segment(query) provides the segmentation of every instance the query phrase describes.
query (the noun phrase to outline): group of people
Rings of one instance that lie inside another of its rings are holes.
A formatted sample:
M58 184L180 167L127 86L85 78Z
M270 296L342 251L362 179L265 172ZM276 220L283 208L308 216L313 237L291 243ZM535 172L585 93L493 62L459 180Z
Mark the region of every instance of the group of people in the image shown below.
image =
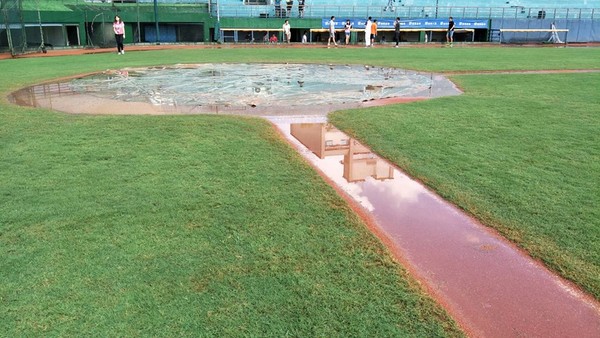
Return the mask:
M366 21L364 30L365 38L365 47L373 47L378 37L378 27L377 20L370 17ZM328 34L327 47L330 48L331 44L337 47L338 45L336 37L336 25L335 16L332 15L328 23ZM394 36L395 48L399 48L401 25L400 18L396 17L393 25L394 29ZM453 37L455 29L455 24L452 17L449 17L449 23L446 35L446 40L448 45L452 46L453 42ZM346 20L344 25L345 45L350 44L351 32L353 27L350 20ZM289 20L285 20L283 25L284 39L288 44L291 40L291 30ZM306 31L305 31L302 42L306 44Z
M284 0L285 4L286 5L282 5L282 0L274 0L275 12L276 17L290 17L293 7L293 0ZM304 16L305 0L298 0L298 16L303 19Z
M377 37L377 20L373 20L372 17L369 17L366 22L365 27L365 39L366 47L372 47ZM329 27L328 29L329 35L327 43L329 49L332 42L336 46L338 45L336 39L336 31L335 16L331 16L329 23ZM352 24L350 20L346 20L344 25L345 45L349 45L350 41L352 28ZM399 41L399 18L397 18L398 26L398 36L397 41Z
M373 47L377 38L378 31L378 27L377 20L372 18L373 17L368 17L367 21L366 21L364 30L365 36L365 47ZM329 22L329 36L327 45L330 46L332 41L336 47L337 43L335 36L336 31L335 26L335 16L332 16ZM344 27L345 43L347 46L350 42L351 33L352 29L352 24L350 20L346 20ZM394 23L395 35L394 40L397 48L400 40L400 19L401 18L397 17Z
M117 46L117 53L120 55L125 54L123 41L125 37L125 25L119 16L115 16L113 24L113 29ZM373 47L377 39L378 28L377 19L373 20L372 17L368 17L364 27L365 41L365 47ZM337 48L336 31L336 27L335 16L331 16L328 25L329 36L327 42L327 46L329 49L332 42ZM455 29L455 24L452 17L449 17L449 23L446 35L446 41L449 46L453 46L453 37ZM291 27L288 19L285 21L282 27L283 33L284 42L291 43ZM400 30L401 26L399 17L396 17L394 24L394 37L395 47L398 47L400 40ZM345 43L347 46L350 42L352 25L350 20L346 20L344 25ZM274 34L267 40L271 43L277 43L279 38ZM307 31L305 31L302 39L302 43L307 43ZM302 3L302 11L304 4L304 0L299 0L299 7ZM265 35L265 40L267 39L268 35ZM293 2L288 0L288 4Z
M378 33L378 27L377 20L370 17L366 21L364 30L365 38L365 47L373 47L377 39ZM449 17L449 22L446 34L446 41L449 46L453 46L453 37L455 30L455 24L452 17ZM336 47L337 45L335 34L336 31L335 26L335 16L332 16L329 22L329 28L328 49L332 41ZM394 24L394 36L395 48L399 48L401 25L400 18L396 17ZM352 27L351 21L348 19L344 25L345 40L345 44L349 45Z

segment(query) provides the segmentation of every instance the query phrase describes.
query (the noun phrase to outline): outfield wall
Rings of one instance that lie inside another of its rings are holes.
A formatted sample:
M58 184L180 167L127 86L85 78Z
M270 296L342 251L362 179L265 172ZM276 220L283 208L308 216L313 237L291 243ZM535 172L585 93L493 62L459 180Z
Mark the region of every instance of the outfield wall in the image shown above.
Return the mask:
M160 34L160 40L157 34L154 7L150 5L133 5L123 4L118 6L104 5L71 6L66 11L48 11L26 10L15 16L8 23L0 21L0 51L9 49L7 28L10 28L12 43L23 51L38 49L43 42L50 48L93 47L105 47L114 46L114 37L111 26L115 14L120 15L126 24L126 43L206 43L218 40L225 42L249 42L261 39L268 29L280 29L285 19L270 16L256 17L239 16L233 17L221 14L219 23L216 15L211 15L211 9L206 5L171 5L158 7L158 27ZM553 21L558 29L569 29L569 33L560 36L569 42L600 42L600 20L581 18L566 19L526 18L491 18L489 27L476 29L474 34L457 35L457 41L496 42L500 40L500 29L549 29ZM292 28L292 41L300 41L304 32L322 28L322 20L329 17L311 17L301 18L294 17L289 18ZM505 33L501 37L503 42L513 43L528 42L542 42L548 40L550 33L545 32L529 33ZM427 35L429 41L441 41L445 38L442 32L405 32L402 36L402 41L415 42L424 42ZM316 32L309 41L318 41L322 34ZM354 33L352 41L360 42L360 37ZM455 16L455 20L471 18ZM230 29L222 32L222 28ZM391 36L385 36L390 40Z
M490 40L497 41L497 37L500 33L500 29L550 29L553 23L557 29L569 29L569 32L560 34L561 39L571 43L577 43L600 42L600 20L582 19L575 20L563 19L496 19L491 21L491 35ZM511 43L534 42L547 41L550 37L551 33L547 32L519 33L514 33L504 32L502 38L503 42Z

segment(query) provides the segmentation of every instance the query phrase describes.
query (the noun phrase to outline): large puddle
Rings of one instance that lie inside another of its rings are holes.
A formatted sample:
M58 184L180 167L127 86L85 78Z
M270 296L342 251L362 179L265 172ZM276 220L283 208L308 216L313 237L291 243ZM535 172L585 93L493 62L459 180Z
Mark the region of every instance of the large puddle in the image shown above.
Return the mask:
M365 146L324 121L313 117L297 118L276 117L271 119L305 158L350 198L359 204L373 217L375 225L383 234L394 251L400 252L401 258L437 297L450 308L454 316L469 328L473 336L492 337L597 337L600 332L600 319L598 308L582 293L515 248L509 243L378 156Z
M40 84L22 89L12 94L10 98L15 104L39 107L70 113L97 114L191 114L214 113L267 116L276 115L324 115L335 110L460 94L454 84L441 75L420 73L400 69L360 65L268 64L197 64L159 67L114 70L63 81Z

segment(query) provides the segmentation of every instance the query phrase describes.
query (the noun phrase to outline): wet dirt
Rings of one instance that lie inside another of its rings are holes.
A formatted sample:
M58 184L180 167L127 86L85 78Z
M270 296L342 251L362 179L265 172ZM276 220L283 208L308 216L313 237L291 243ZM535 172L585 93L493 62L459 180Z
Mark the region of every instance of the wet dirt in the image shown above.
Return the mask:
M343 109L367 107L462 94L453 83L442 75L366 65L264 64L185 64L181 65L111 70L100 73L34 85L14 92L8 97L11 102L25 106L39 107L74 114L145 114L152 115L185 114L229 114L262 116L285 115L326 115L330 112Z
M558 277L510 243L409 177L401 171L331 125L314 119L288 119L281 117L271 120L307 160L353 203L360 205L371 218L383 242L392 246L392 252L398 253L400 260L452 314L470 335L486 337L600 337L600 312L598 303L565 280Z

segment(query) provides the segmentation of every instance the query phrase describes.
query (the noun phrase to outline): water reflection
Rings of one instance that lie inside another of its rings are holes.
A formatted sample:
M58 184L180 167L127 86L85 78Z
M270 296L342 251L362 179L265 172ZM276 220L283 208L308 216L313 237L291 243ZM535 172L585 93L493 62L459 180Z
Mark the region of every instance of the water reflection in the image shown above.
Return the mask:
M372 152L366 147L357 141L349 137L330 124L322 123L296 123L290 125L291 136L292 135L320 158L323 159L327 156L343 155L342 163L344 168L343 173L343 177L350 182L364 181L368 176L377 180L384 180L394 178L393 167Z
M390 104L394 99L425 98L461 94L450 81L440 75L426 74L391 68L349 65L256 64L200 64L128 69L110 71L59 82L37 85L17 91L12 95L11 100L19 104L48 108L71 113L138 114L172 114L223 113L249 115L324 115L334 110L372 105L373 103Z
M576 331L582 336L597 336L598 311L581 300L582 295L473 219L376 155L366 147L323 121L312 121L304 117L300 119L279 117L270 119L307 160L349 197L365 208L394 251L401 252L402 259L421 280L445 303L450 305L455 313L459 313L483 336L509 336L517 330L531 336L567 336ZM546 322L542 328L534 323Z

